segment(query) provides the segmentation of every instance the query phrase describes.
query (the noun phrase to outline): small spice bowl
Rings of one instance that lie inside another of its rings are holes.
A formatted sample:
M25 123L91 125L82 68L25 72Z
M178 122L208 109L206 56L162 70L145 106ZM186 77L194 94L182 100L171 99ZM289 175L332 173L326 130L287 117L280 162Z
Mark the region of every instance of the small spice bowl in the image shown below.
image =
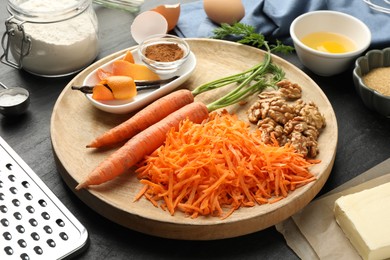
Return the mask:
M191 51L189 46L187 42L183 39L173 35L165 34L159 34L157 35L153 35L147 38L142 42L140 44L138 48L138 53L143 63L145 63L148 67L154 71L159 74L167 74L172 73L178 70L187 60Z
M355 67L353 71L353 78L356 90L364 103L367 107L387 117L390 117L390 47L382 50L370 50L363 56L358 58L355 63Z

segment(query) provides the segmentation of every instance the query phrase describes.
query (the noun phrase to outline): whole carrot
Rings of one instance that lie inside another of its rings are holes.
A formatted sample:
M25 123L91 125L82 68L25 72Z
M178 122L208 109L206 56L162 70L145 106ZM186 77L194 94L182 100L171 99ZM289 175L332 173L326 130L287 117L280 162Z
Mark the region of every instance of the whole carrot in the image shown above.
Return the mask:
M173 128L178 129L181 121L187 119L195 123L199 123L208 118L209 113L206 105L200 102L193 102L177 110L135 136L128 141L120 148L103 161L80 183L76 186L76 190L82 189L92 185L98 185L113 179L122 174L132 167L147 155L151 154L155 150L162 145L166 139L166 134Z
M122 123L99 136L85 147L90 148L99 148L109 146L129 139L140 132L164 118L168 115L184 106L193 102L194 98L193 94L188 89L182 89L171 93L155 101Z

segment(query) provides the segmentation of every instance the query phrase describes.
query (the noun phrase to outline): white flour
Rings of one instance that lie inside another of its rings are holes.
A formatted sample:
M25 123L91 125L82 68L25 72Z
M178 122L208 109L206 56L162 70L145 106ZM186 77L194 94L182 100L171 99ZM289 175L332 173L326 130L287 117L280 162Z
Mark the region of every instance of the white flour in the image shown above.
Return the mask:
M95 15L92 9L88 9L83 13L70 19L61 22L51 23L24 23L24 31L32 38L31 50L29 54L23 58L22 64L24 69L35 74L50 76L53 75L63 75L78 71L88 65L96 58L98 51L97 24ZM67 7L75 5L79 1L65 0L29 0L18 6L25 10L32 10L35 12L51 12L61 10ZM18 57L20 52L20 39L16 36L13 51L14 57Z

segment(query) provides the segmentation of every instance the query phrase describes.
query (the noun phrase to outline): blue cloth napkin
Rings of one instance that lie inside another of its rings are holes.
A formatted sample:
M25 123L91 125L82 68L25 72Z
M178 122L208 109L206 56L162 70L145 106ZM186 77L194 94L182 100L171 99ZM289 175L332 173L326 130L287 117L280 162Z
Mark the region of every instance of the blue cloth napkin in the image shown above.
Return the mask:
M373 10L362 0L312 0L308 1L304 0L242 0L247 15L239 22L254 26L257 32L269 37L280 40L286 44L292 44L289 32L290 25L297 16L310 11L321 10L330 10L339 11L353 16L359 19L363 22L370 28L372 35L372 40L370 48L381 48L390 46L390 14L383 13ZM188 38L210 38L213 34L213 30L219 26L208 19L203 7L203 1L198 1L181 5L181 14L175 32L178 36Z

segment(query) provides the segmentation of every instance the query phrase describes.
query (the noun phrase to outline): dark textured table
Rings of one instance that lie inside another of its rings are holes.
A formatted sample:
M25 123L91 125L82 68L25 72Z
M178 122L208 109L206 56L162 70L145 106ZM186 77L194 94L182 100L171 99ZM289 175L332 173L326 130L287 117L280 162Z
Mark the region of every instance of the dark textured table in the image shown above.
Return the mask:
M23 86L31 92L31 103L28 113L19 118L11 119L0 116L0 136L17 152L69 209L86 227L89 232L90 245L79 257L83 259L210 259L296 259L297 257L287 245L282 235L278 233L274 227L252 234L236 238L213 241L178 241L144 235L122 227L102 217L84 205L63 182L56 168L50 138L50 120L53 107L60 93L72 77L56 78L42 78L0 64L0 81L9 86ZM329 179L320 194L327 192L369 169L379 163L390 157L390 121L365 107L355 91L353 83L351 70L334 77L318 77L302 67L295 54L282 56L304 71L317 82L332 104L338 121L339 138L335 163ZM100 50L98 59L125 48L135 45L129 30L134 15L120 11L96 7L100 30ZM178 1L147 1L142 9L146 10L155 5L163 3L174 3ZM3 22L8 16L4 1L0 8L0 17ZM0 32L2 35L6 27L1 27Z

